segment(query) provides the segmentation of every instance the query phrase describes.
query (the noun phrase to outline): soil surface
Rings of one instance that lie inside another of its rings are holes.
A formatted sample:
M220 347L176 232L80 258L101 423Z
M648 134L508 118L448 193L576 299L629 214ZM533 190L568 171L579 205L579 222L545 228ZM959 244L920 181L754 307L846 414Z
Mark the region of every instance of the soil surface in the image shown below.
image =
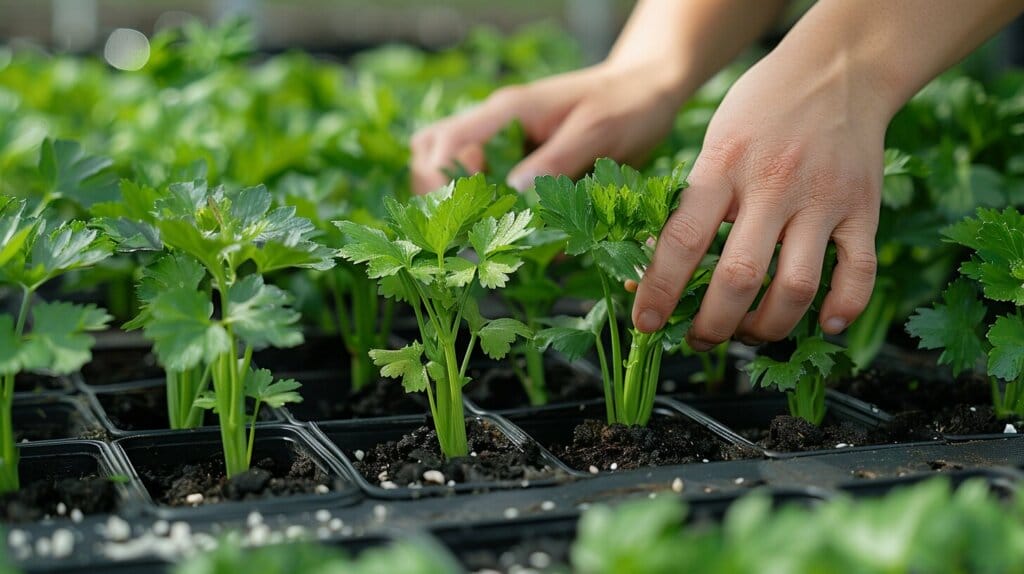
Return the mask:
M481 368L471 368L469 374L473 381L467 388L467 396L481 407L488 409L507 409L529 407L530 402L521 382L511 368L488 365ZM548 362L545 366L545 381L548 389L548 404L588 400L603 397L603 389L601 380L564 364Z
M116 510L118 501L115 484L107 478L102 478L95 475L89 475L78 478L50 478L23 484L18 492L0 495L0 519L6 522L17 522L36 521L49 516L54 517L59 516L58 507L63 502L65 515L69 515L72 510L77 509L86 515L112 512Z
M741 435L767 449L783 452L797 452L834 449L878 443L870 439L871 433L864 427L848 421L838 421L826 419L821 426L816 426L801 418L785 415L779 415L772 420L768 430L760 429L742 431Z
M401 487L430 484L424 482L424 473L428 471L440 471L444 482L472 483L550 478L555 474L541 456L540 450L535 446L521 450L490 422L467 418L467 438L470 456L445 460L441 453L436 432L432 426L423 426L395 441L379 444L363 454L362 459L350 452L357 468L371 483L383 485L389 483Z
M148 347L130 347L94 351L93 360L83 366L81 371L84 382L91 386L100 386L128 382L156 379L164 379L164 370L160 367L154 354Z
M124 431L160 430L169 428L165 386L156 385L109 393L98 393L96 396L105 413L115 427ZM217 416L211 411L205 411L202 426L217 426ZM260 410L259 421L275 420L271 410L263 406Z
M620 424L610 425L598 420L587 420L573 429L572 443L568 445L553 445L552 451L565 462L577 470L587 471L594 467L599 470L611 470L613 465L618 470L654 466L695 463L710 461L734 460L758 456L757 452L746 452L723 441L702 426L681 417L655 416L647 427L628 427Z
M218 454L206 461L182 465L165 465L140 469L140 476L151 495L158 504L173 506L197 506L223 502L316 493L324 487L330 488L331 480L316 464L308 454L297 450L292 460L282 461L267 457L254 462L249 471L229 479L225 475L222 456ZM195 494L202 494L201 500L196 500Z
M326 385L304 384L300 391L303 397L303 403L287 405L288 410L298 419L304 421L314 421L388 417L397 415L420 414L430 411L425 395L421 393L407 393L398 380L381 379L345 397L339 397L337 392L330 392ZM340 390L340 382L335 390ZM302 383L301 377L295 377Z
M895 417L890 426L896 435L901 431L914 436L961 435L1003 433L1007 423L1013 423L1018 430L1024 430L1020 420L1001 420L996 418L991 405L991 392L988 382L975 377L963 376L954 381L924 381L905 373L869 371L853 379L841 381L838 390L879 407Z
M86 417L69 405L61 403L45 403L41 404L15 404L13 412L15 442L73 438L102 440L106 438L106 434L96 422Z
M15 379L15 393L33 393L51 391L65 391L70 389L70 382L67 378L41 375L30 373L23 373L17 375Z
M566 539L552 538L539 538L523 541L510 547L497 549L493 548L474 548L456 552L459 559L469 572L490 573L566 572L570 557L570 541Z

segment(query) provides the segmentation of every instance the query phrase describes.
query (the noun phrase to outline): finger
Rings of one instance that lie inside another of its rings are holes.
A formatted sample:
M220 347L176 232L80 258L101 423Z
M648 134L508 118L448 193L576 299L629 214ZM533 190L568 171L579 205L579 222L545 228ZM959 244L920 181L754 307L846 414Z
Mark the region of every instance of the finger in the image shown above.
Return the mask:
M777 270L765 295L755 311L747 314L736 333L744 343L755 345L768 341L777 341L786 338L805 314L813 302L818 290L824 258L831 232L833 223L811 219L795 219L787 226L777 265Z
M689 179L691 185L683 192L679 207L670 217L661 231L653 257L640 282L632 312L632 318L637 330L650 333L660 329L676 306L682 291L708 249L717 232L718 228L732 201L731 183L717 172L701 172L699 158Z
M745 208L741 206L734 226L726 242L722 256L713 273L711 281L700 308L687 335L687 341L695 350L703 352L729 339L735 331L756 297L762 285L784 223L781 216L768 212L763 208Z
M445 184L448 180L443 170L453 167L455 160L465 157L481 159L465 167L477 170L482 169L483 144L502 128L517 117L517 112L523 99L521 88L507 88L498 91L478 106L443 120L421 131L414 136L411 143L412 156L411 161L414 189L418 193L425 193Z
M877 262L874 241L874 237L877 226L877 216L872 218L856 219L847 219L831 234L837 249L837 262L833 273L829 292L824 300L820 315L821 326L826 334L837 334L841 332L855 320L866 307L870 299L874 286Z
M521 191L532 186L535 178L545 175L562 175L577 176L583 173L594 164L595 159L608 155L608 141L613 135L596 120L591 107L576 107L567 117L562 124L545 143L524 159L509 172L508 181L510 186Z

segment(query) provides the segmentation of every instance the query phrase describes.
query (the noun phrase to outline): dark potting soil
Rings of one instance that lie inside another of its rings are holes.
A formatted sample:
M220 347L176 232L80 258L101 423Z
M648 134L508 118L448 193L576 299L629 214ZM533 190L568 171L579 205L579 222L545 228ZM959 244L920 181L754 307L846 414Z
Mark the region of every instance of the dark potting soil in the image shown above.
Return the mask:
M303 404L289 406L290 410L301 418L315 420L329 420L383 417L401 415L420 414L430 410L425 396L420 393L407 393L398 381L381 379L345 397L338 397L336 393L327 395L303 392Z
M156 386L139 388L113 393L100 393L96 395L105 413L115 427L125 431L158 430L169 428L165 387L158 385ZM202 426L217 425L217 416L211 411L205 411ZM259 421L273 420L268 408L262 407L259 414Z
M954 381L922 381L908 374L869 371L859 376L842 382L837 386L840 391L878 406L893 416L894 420L889 425L895 432L903 430L917 437L934 437L940 434L959 435L1002 433L1007 423L1015 423L1017 429L1021 429L1020 421L997 419L991 405L991 392L988 382L973 376L963 376Z
M521 382L512 369L490 365L485 369L470 369L470 375L473 381L467 388L467 396L481 407L489 409L510 409L530 406L529 398ZM545 382L547 387L549 403L574 402L604 397L601 380L564 364L548 363L545 367Z
M348 453L355 461L356 468L373 484L391 483L401 487L424 484L424 473L431 470L441 472L445 482L472 483L550 478L555 474L541 456L540 450L534 445L521 449L511 442L499 429L489 422L476 419L467 419L467 438L470 456L445 460L441 453L436 432L432 426L423 426L395 441L380 444L359 456L352 452Z
M457 552L458 557L469 572L507 573L544 572L567 572L570 555L570 540L555 538L538 538L524 541L507 548L478 548Z
M111 480L93 475L88 475L78 478L61 477L39 480L23 485L19 491L0 496L0 519L6 522L17 522L36 521L49 516L54 517L58 516L58 506L63 503L66 517L76 508L85 515L112 512L116 510L118 501L115 484Z
M647 466L658 466L728 460L735 460L759 456L756 452L748 452L728 444L703 427L684 418L663 416L652 418L647 427L629 427L620 424L610 425L598 420L587 420L574 428L571 445L554 445L552 451L565 462L576 469L586 471L593 467L601 470L620 469L634 469Z
M229 479L225 475L221 455L199 463L182 465L164 465L141 470L140 476L151 495L157 503L170 506L196 506L223 502L316 493L324 487L330 488L330 478L319 468L311 457L302 451L297 451L293 460L282 463L268 457L254 462L249 471ZM200 502L189 502L188 497L197 493L203 495Z
M106 349L94 352L93 360L84 365L81 371L84 383L93 386L98 386L129 382L164 378L164 371L159 365L155 355L149 348L141 347Z
M868 429L848 421L836 421L827 419L821 426L816 426L801 418L785 415L778 415L771 421L769 429L750 429L740 432L741 435L767 449L783 452L797 452L832 449L878 443L871 440L871 434Z
M60 391L67 390L69 386L66 378L50 376L28 373L23 373L16 376L15 381L15 393L34 393L52 391Z
M46 408L42 405L14 405L14 436L16 442L73 438L84 439L103 440L107 438L105 431L93 422L88 420L77 411L70 409L62 409Z

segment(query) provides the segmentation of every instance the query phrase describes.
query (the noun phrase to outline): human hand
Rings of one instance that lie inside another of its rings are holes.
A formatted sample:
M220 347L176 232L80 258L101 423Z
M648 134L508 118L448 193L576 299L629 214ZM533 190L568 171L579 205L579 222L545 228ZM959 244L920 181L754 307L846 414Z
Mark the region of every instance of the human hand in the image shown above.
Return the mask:
M652 61L648 65L631 62L627 65L610 62L522 85L502 88L476 107L428 126L415 134L411 143L412 157L411 162L413 190L421 195L448 183L444 171L459 163L473 173L484 168L483 144L512 120L520 120L529 139L540 146L509 173L508 184L520 190L530 187L535 177L548 174L579 175L592 165L596 157L609 157L624 162L639 161L668 133L677 110L686 95L680 75L669 65Z
M843 330L865 309L873 288L876 263L874 237L878 223L885 129L894 110L876 96L881 90L868 79L857 75L849 62L841 58L810 63L800 55L779 53L779 48L746 73L730 90L711 122L701 152L694 165L680 205L664 227L650 265L638 287L632 318L638 330L650 332L661 328L723 221L735 222L686 341L696 350L705 351L735 335L750 344L785 339L808 309L818 290L825 252L830 240L836 244L838 260L819 318L824 332L835 335ZM782 243L773 280L756 310L747 312L759 292L778 243Z

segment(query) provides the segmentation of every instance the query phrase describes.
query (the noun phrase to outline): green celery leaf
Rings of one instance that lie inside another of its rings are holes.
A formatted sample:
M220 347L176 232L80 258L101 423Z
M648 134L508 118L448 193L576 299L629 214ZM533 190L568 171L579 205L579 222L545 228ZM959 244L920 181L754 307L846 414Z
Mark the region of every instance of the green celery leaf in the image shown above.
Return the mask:
M772 388L773 387L780 391L786 391L795 389L799 381L806 373L803 362L793 361L782 362L763 356L757 356L748 366L752 387Z
M619 281L632 280L637 281L641 279L640 272L649 262L649 258L638 243L630 241L601 241L594 246L593 255L595 262L607 273Z
M396 274L399 270L412 268L413 258L421 249L409 241L389 239L381 230L347 221L334 222L345 236L348 243L338 251L340 256L354 263L365 263L368 267L368 277L379 278Z
M403 386L407 392L415 392L426 391L428 382L427 375L427 369L423 364L423 346L418 341L397 350L374 349L368 353L376 366L381 367L381 376L391 378L401 378Z
M31 267L25 272L31 279L31 284L38 285L52 278L71 270L87 267L105 259L112 254L112 245L94 229L89 229L82 221L72 221L61 225L49 233L42 234L42 225L38 227L40 234L33 244L31 254Z
M532 338L533 332L528 326L517 320L509 318L499 318L487 322L478 332L481 347L485 354L494 359L502 359L509 353L512 343L519 337L528 340Z
M275 381L270 371L266 369L250 369L245 378L245 396L258 400L272 408L279 408L286 404L302 402L302 397L297 391L302 385L293 379L287 379Z
M230 196L230 206L229 215L234 224L241 229L247 229L264 221L264 217L272 204L272 197L264 185L245 188ZM294 215L294 209L290 212Z
M32 310L33 322L31 331L26 337L25 347L23 351L24 369L34 371L43 370L61 374L66 374L77 371L83 365L91 360L91 349L95 339L86 332L103 329L112 318L106 311L93 305L86 306L63 302L41 302L34 305Z
M567 237L566 252L570 255L579 255L591 249L595 241L597 218L592 200L584 184L574 184L567 176L552 177L547 176L536 179L536 191L540 199L539 215L548 226L563 231Z
M422 199L428 206L425 215L429 222L425 229L425 239L431 253L443 255L452 248L455 240L475 222L489 208L494 196L494 187L488 184L481 173L470 178L464 178L457 180L447 188L431 194Z
M988 361L988 371L989 375L1008 381L1018 381L1024 373L1024 319L1018 315L1011 315L998 317L986 336L993 347L989 354Z
M83 207L88 208L97 203L111 201L117 198L117 175L109 168L114 164L110 159L88 155L78 142L62 140L55 141L45 140L41 148L39 170L50 189L58 196L71 199Z
M143 268L141 278L136 288L136 293L141 305L140 313L122 327L129 330L143 327L151 317L148 307L157 296L169 290L175 289L198 290L199 286L206 274L205 269L192 257L184 253L169 253L162 256L152 264Z
M477 271L480 283L484 287L489 289L502 288L506 285L510 275L516 271L522 265L522 261L517 255L507 254L502 254L494 255L480 262L477 267Z
M334 267L334 251L316 242L305 240L298 240L297 235L282 241L270 241L259 244L258 248L250 243L251 250L246 255L256 264L258 272L267 273L282 269L293 268L306 268L325 271Z
M844 353L844 348L826 341L820 337L808 337L799 343L798 347L793 353L790 360L813 367L821 377L826 378L830 375L837 362L837 355Z
M983 303L978 300L976 289L969 280L961 278L953 282L942 294L945 304L936 304L931 308L918 308L910 318L906 326L908 333L920 340L919 349L944 349L938 360L940 364L947 364L952 367L954 374L973 368L978 359L984 355L983 343L979 333L979 326L985 317L986 309Z
M1008 301L1019 307L1024 305L1024 215L1012 207L1000 212L993 210L978 210L978 218L982 223L975 229L977 233L973 247L976 251L975 256L961 267L962 273L981 282L984 287L984 296L997 301Z
M211 363L221 354L232 351L229 338L222 325L212 320L213 306L206 294L192 289L173 289L163 292L151 302L149 308L152 318L145 327L145 335L152 340L161 363L167 370L182 371L193 368L202 362Z
M281 347L292 347L300 344L304 341L299 323L300 314L288 307L291 301L291 294L273 285L266 285L261 275L252 274L233 284L228 290L229 310L223 321L232 326L236 334L248 344L258 349L268 346Z
M447 257L445 260L445 268L446 274L445 285L454 288L463 287L471 283L476 275L477 265L471 261L461 257ZM422 281L425 277L421 275L416 277Z
M35 220L23 216L25 201L8 196L1 196L0 201L0 268L2 268L17 255L20 253L35 230Z
M519 212L508 212L499 219L487 218L476 223L471 230L469 235L470 243L481 259L486 258L495 253L520 248L516 243L531 234L530 226L534 217L529 209Z

